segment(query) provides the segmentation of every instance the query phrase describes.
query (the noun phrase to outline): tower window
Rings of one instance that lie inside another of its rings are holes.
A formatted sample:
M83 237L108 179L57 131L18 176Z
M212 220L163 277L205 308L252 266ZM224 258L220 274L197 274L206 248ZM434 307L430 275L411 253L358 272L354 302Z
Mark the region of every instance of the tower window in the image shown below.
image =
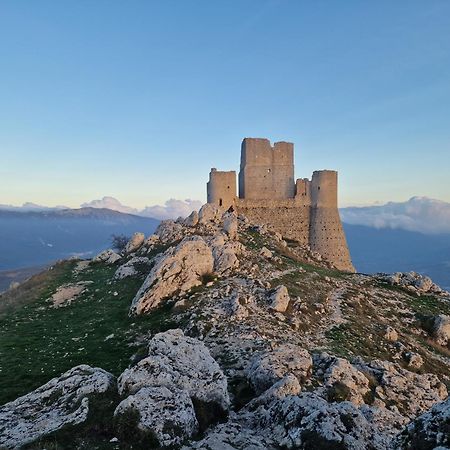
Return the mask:
M223 206L223 200L221 199L219 199L219 206Z

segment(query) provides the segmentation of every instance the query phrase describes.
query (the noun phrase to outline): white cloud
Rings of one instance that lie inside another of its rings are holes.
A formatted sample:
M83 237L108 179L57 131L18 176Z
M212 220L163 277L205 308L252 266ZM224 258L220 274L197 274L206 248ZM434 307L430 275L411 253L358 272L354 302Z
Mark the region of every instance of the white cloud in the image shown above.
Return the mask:
M118 200L110 196L106 196L101 199L93 200L89 202L81 204L81 207L104 208L129 214L139 214L139 211L137 209L124 205Z
M413 197L405 202L390 202L384 205L376 206L342 208L340 211L342 221L346 223L353 224L364 225L377 228L397 228L429 234L446 233L450 233L450 203L424 197Z
M186 217L194 210L199 210L203 202L189 199L184 200L170 199L166 201L164 205L156 205L148 206L141 210L124 205L118 200L112 197L104 197L99 200L95 200L82 204L81 207L105 208L120 212L154 218L160 220L171 219L175 219L181 216Z
M148 206L140 212L140 215L154 218L163 220L166 219L175 219L179 217L187 217L192 211L197 210L202 206L202 202L200 201L188 199L184 200L170 199L165 202L164 206L158 205Z

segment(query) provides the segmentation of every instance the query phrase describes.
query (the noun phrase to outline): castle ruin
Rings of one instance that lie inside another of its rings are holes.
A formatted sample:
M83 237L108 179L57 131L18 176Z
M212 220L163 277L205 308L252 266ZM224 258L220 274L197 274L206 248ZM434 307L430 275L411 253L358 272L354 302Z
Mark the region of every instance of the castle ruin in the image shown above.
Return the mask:
M243 214L255 223L265 224L271 229L280 233L286 238L294 240L304 245L309 245L311 250L319 253L337 268L344 271L354 272L337 205L337 172L329 170L314 171L311 179L294 179L294 150L292 142L277 142L272 146L268 139L254 138L246 138L242 141L239 180L239 196L236 195L236 171L219 171L215 168L211 169L209 181L207 185L207 202L228 209L232 207L239 213Z

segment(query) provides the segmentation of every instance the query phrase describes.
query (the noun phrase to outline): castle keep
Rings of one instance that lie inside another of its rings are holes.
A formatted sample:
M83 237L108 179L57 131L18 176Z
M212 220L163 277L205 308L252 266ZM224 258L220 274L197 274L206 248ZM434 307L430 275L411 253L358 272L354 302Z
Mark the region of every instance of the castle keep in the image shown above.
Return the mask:
M238 213L242 213L253 222L264 224L288 238L310 246L311 250L319 253L339 269L354 272L345 236L339 215L337 204L337 172L329 170L314 171L311 179L294 179L294 151L292 142L277 142L272 146L269 140L257 138L244 138L241 148L241 160L239 176L239 196L236 195L236 171L219 171L215 168L211 169L209 181L207 185L207 201L227 209L232 206Z

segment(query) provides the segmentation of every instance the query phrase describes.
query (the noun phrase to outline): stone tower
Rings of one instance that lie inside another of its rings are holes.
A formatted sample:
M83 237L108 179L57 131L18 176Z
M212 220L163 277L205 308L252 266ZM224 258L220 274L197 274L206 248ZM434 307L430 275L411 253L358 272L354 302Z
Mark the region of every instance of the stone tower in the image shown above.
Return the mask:
M223 172L211 169L210 178L207 184L207 193L208 203L213 203L226 209L232 206L255 223L265 224L270 228L281 233L285 237L297 241L303 245L309 245L312 250L319 253L337 268L344 271L354 272L337 206L337 172L328 170L315 171L311 179L294 179L294 151L292 142L277 142L272 146L269 140L258 138L244 138L241 148L241 162L239 176L239 196L236 196L236 175L235 171Z

